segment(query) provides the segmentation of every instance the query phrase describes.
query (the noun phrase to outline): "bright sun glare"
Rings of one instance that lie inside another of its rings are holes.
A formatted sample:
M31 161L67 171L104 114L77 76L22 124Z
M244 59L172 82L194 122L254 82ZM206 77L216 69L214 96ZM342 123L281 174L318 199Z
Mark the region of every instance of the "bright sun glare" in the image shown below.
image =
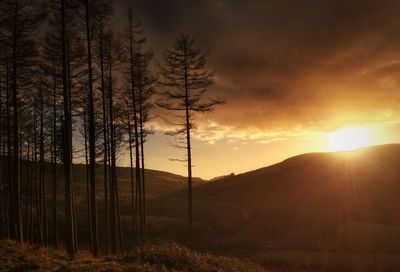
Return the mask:
M371 134L371 128L347 128L346 129L342 129L332 132L329 137L329 150L334 151L346 151L353 150L358 148L365 147L372 145Z

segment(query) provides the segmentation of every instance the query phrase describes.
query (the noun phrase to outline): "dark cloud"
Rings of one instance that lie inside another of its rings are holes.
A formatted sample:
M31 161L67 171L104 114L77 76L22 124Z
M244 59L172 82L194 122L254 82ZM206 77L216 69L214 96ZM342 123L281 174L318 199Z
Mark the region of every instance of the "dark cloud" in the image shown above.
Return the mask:
M247 0L200 0L196 1L172 0L135 0L133 5L138 15L142 18L149 35L149 40L156 52L162 52L163 48L170 45L175 35L182 31L195 37L198 45L211 51L209 62L210 68L217 70L213 91L227 100L227 104L216 111L213 117L219 122L243 127L252 126L266 129L279 127L310 126L325 128L339 125L345 122L368 122L382 119L383 113L391 112L390 118L398 118L399 108L400 24L400 1L352 0ZM130 4L125 0L124 5Z

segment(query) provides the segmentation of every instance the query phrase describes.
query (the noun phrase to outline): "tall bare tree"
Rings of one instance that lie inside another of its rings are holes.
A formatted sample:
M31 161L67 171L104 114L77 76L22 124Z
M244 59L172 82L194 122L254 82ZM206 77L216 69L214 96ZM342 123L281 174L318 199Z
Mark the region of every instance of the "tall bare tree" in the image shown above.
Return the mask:
M153 83L155 82L155 79L151 73L149 68L149 64L152 59L153 55L152 51L148 49L144 49L144 45L147 40L144 38L137 41L135 57L135 82L137 94L137 100L138 104L137 108L139 117L139 138L140 150L141 172L141 190L142 196L141 198L142 202L140 215L141 233L142 238L146 239L147 234L146 225L146 194L145 171L145 152L144 145L146 137L151 131L144 126L150 118L150 111L153 105L151 99L151 98L154 93Z
M160 70L161 78L159 82L163 89L160 93L162 98L158 103L160 107L173 112L179 112L174 116L175 120L170 124L177 124L177 129L169 131L168 135L178 137L177 146L186 149L186 159L180 161L187 162L188 184L188 231L189 239L191 239L193 222L192 201L192 163L191 134L194 128L194 114L211 112L215 105L221 104L224 101L216 99L210 99L206 100L204 97L208 89L212 84L212 73L205 68L208 53L203 53L194 47L194 39L186 35L179 34L172 47L164 52L163 61L160 65Z
M150 71L149 66L153 56L153 52L146 47L146 39L143 34L143 27L139 19L129 9L128 14L127 45L128 57L127 74L128 94L132 99L127 104L130 109L127 111L128 115L127 119L129 123L127 128L131 166L131 172L133 172L133 155L135 158L135 183L132 175L131 181L132 193L132 221L135 232L135 237L137 241L146 239L146 197L145 174L145 159L144 144L146 137L151 131L144 126L149 119L149 113L152 106L151 97L154 92L153 87L155 78Z
M10 132L12 147L10 144L10 163L9 174L12 182L8 183L10 188L9 217L10 232L11 236L19 241L23 241L23 236L21 210L21 179L20 158L21 152L20 129L20 115L24 110L24 97L30 90L35 89L33 73L35 69L37 53L37 39L33 34L38 30L42 18L40 10L41 7L39 1L15 0L2 1L2 10L4 17L2 15L2 28L4 37L7 41L6 45L8 48L7 61L10 65L9 83L10 91Z
M135 151L135 199L131 201L135 202L134 206L136 210L132 212L132 217L140 218L142 209L142 194L141 177L140 164L139 141L139 123L137 106L138 100L135 83L135 47L137 43L136 35L140 34L142 30L141 24L133 14L131 9L129 9L128 14L128 28L127 32L128 36L128 56L129 60L128 71L128 82L131 99L131 103L133 116L132 122L133 122L133 136ZM132 227L135 231L135 237L136 241L138 240L141 232L139 220L135 219L137 220L133 220L136 225Z
M124 248L124 243L122 230L120 209L119 202L119 196L117 172L117 155L119 147L123 142L123 129L121 113L125 102L121 96L122 93L115 82L117 77L115 71L121 63L123 52L122 46L118 41L118 36L113 31L109 30L105 36L105 46L104 51L106 58L104 63L108 73L105 74L106 82L106 90L105 97L107 98L108 116L108 128L109 126L108 141L110 148L109 152L110 160L110 220L111 248L114 253Z
M102 121L103 147L103 168L104 190L104 206L106 233L106 252L109 253L110 227L110 214L109 196L110 194L109 189L108 168L109 170L108 160L110 151L108 139L109 134L108 117L108 110L107 108L108 104L106 96L105 61L106 57L104 51L106 46L105 44L106 33L111 26L110 21L113 14L113 0L99 0L97 6L98 14L97 18L99 27L98 28L97 42L98 60L100 71L100 87L102 106Z
M68 38L66 26L66 9L65 0L60 0L61 10L61 29L62 63L63 98L63 106L64 110L63 113L64 117L63 122L63 158L64 168L65 190L65 240L66 248L70 256L74 258L76 251L75 228L74 216L73 199L72 169L72 136L71 113L71 109L70 104L71 100L70 95L70 89L68 77L68 63L67 40Z
M94 101L93 74L92 51L92 41L93 35L90 10L91 8L89 0L85 0L85 19L86 31L87 53L88 89L88 117L89 151L90 192L91 214L91 225L93 244L92 249L92 253L96 256L98 253L98 238L97 215L96 188L96 147L95 124Z

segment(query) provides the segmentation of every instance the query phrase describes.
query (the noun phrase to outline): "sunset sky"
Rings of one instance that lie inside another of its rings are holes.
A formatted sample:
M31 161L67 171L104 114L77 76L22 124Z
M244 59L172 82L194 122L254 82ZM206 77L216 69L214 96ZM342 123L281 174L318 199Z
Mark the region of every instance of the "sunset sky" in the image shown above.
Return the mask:
M333 133L338 130L360 128L367 132L371 144L400 142L400 92L399 88L400 72L400 1L352 0L300 0L296 1L276 0L228 0L134 0L133 9L143 22L149 46L155 51L155 61L160 60L163 49L170 47L176 35L181 32L189 34L195 38L197 46L210 51L208 67L215 72L214 83L209 94L226 99L226 104L218 107L213 113L198 117L198 130L194 134L193 150L194 176L209 178L234 172L238 173L266 166L297 154L318 151L330 151L335 149L331 137L344 137ZM169 146L163 133L167 126L161 119L155 119L151 125L156 132L147 143L147 167L186 175L185 164L169 161L167 157L182 157L184 153ZM130 1L120 0L117 11L123 18Z

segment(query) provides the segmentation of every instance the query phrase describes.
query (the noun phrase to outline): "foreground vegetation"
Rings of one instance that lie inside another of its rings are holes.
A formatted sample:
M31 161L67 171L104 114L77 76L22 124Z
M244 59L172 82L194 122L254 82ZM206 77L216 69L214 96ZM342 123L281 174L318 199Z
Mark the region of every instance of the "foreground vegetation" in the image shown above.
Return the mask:
M217 272L266 271L257 265L249 262L230 257L219 257L204 253L195 252L174 243L160 243L143 245L128 253L112 256L108 256L94 257L86 251L80 251L74 260L70 259L65 251L27 245L22 245L13 241L8 240L4 241L0 241L0 271L150 271L182 271L205 272L209 271Z

